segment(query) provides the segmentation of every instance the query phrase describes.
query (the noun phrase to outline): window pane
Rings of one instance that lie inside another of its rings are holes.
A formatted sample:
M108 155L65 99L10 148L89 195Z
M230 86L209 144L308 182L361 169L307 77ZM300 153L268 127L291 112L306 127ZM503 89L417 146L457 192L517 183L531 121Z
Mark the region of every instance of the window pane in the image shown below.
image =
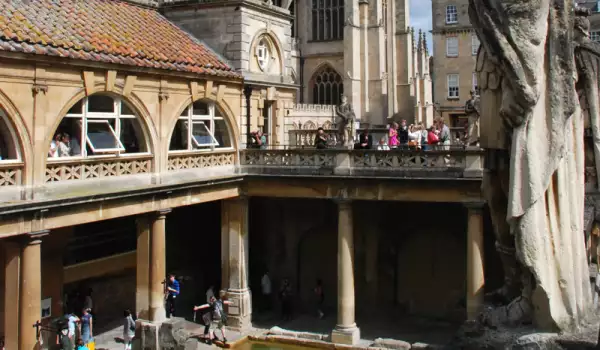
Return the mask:
M196 122L197 123L193 123L192 134L192 138L196 141L193 143L195 147L208 147L214 145L215 141L206 125L204 123L200 123Z
M128 118L126 119L121 119L120 140L125 149L126 153L146 152L148 151L146 145L143 132L139 120L135 118Z
M199 101L197 101L193 103L193 115L209 115L209 111L208 106L207 104Z
M231 147L231 141L229 133L226 122L223 120L215 120L215 128L214 135L216 140L219 144L219 147Z
M82 114L83 106L83 100L81 100L71 107L71 109L66 113L69 114Z
M121 103L121 115L135 115L133 111L126 103L122 102Z
M188 113L189 107L186 107L182 112L180 115L181 116L188 116Z
M88 98L88 112L114 113L114 101L112 97L103 95L93 95Z
M121 148L119 142L116 138L109 124L104 122L96 123L92 123L88 122L88 127L87 134L88 142L92 148L92 152L96 153L100 152L104 150L112 150L116 149Z
M188 120L178 120L176 124L171 138L169 150L188 150Z

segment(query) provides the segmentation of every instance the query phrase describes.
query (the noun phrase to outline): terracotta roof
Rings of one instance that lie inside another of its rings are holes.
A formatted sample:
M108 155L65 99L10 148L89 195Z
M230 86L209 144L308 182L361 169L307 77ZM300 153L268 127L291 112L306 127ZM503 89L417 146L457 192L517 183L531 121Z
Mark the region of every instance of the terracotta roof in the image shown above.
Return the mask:
M201 42L176 26L155 10L115 0L0 0L0 51L9 51L63 57L91 61L111 63L237 78L242 78L214 52Z

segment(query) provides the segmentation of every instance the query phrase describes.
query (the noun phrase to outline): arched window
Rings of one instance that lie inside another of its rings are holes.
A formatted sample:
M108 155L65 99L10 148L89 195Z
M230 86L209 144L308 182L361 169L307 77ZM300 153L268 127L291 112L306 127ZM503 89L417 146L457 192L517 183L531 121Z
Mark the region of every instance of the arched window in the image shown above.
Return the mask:
M132 108L124 101L119 98L100 94L96 94L87 97L77 102L67 113L60 124L49 147L48 158L77 157L89 157L101 155L139 153L147 153L149 150L142 127Z
M12 128L9 123L8 119L4 111L0 107L0 161L16 160L20 159L20 155L16 143L16 137Z
M169 150L173 151L184 150L211 150L217 148L232 148L231 136L225 120L217 107L211 102L196 101L182 112L176 124L171 138Z
M263 37L259 42L257 46L256 53L256 55L258 63L260 69L264 71L267 69L269 63L270 57L269 46L265 39Z
M335 105L339 104L341 94L343 94L343 79L338 73L329 66L325 66L315 73L312 80L313 98L313 104Z
M343 40L344 16L344 0L312 0L312 41Z

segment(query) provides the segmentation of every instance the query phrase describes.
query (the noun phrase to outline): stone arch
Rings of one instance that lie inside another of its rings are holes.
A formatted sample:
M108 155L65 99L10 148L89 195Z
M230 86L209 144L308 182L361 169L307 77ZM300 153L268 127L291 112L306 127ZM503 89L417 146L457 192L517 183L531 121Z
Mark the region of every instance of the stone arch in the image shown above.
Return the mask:
M331 63L326 61L318 65L313 72L309 81L309 87L311 99L313 104L337 105L339 104L341 95L344 91L343 82L343 75L338 72Z
M231 137L232 148L238 151L239 147L240 131L237 125L237 121L233 112L229 104L223 99L219 101L203 97L195 99L191 97L185 99L176 110L176 113L170 116L167 125L169 131L167 139L165 139L166 147L163 148L168 156L170 142L174 131L176 122L183 111L190 105L197 101L205 101L214 103L217 108L221 111Z
M257 46L262 38L266 38L271 44L272 51L276 53L278 57L278 71L279 75L283 76L286 74L285 69L285 61L283 49L283 46L281 42L273 31L266 29L262 29L257 31L254 37L251 42L250 51L252 57L251 62L253 62L253 58L256 51Z
M16 158L22 161L26 168L30 163L33 152L32 142L30 134L17 107L12 102L10 98L0 89L0 114L4 114L6 123L9 130L10 138L9 142L12 142L12 145L16 154Z
M317 127L315 123L310 120L309 120L303 124L303 129L308 130L313 130L317 129Z
M127 97L123 95L123 84L115 84L113 91L105 91L105 83L96 83L89 94L84 87L76 92L63 107L59 113L60 118L57 118L52 125L51 132L47 134L44 141L44 145L49 145L56 131L70 109L77 103L83 99L92 95L99 94L120 98L133 108L140 123L149 152L155 157L159 151L158 144L159 140L156 126L151 117L150 113L142 100L132 91ZM47 161L47 157L44 157L44 168Z
M326 130L332 129L332 125L331 121L326 121L322 124L322 128Z

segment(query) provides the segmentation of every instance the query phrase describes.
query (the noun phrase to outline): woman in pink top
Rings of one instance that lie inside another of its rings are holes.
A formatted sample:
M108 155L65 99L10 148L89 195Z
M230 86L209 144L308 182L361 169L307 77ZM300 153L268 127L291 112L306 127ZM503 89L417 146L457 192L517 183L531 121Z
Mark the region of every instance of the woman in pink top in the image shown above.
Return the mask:
M398 124L394 121L389 129L388 140L388 144L390 148L397 148L397 147L399 143L398 137L398 133L397 128L398 130Z

